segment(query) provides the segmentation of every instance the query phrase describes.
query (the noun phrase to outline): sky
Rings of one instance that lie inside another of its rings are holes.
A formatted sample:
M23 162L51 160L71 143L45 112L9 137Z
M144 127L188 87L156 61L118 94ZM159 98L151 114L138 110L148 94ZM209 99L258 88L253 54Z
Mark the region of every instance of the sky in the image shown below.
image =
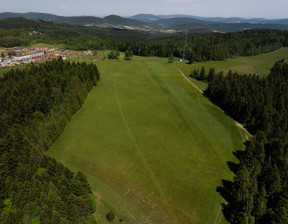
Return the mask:
M0 0L0 12L42 12L65 16L81 16L83 15L98 16L102 17L113 14L126 17L141 13L160 15L181 14L210 17L244 17L249 18L253 17L262 18L288 18L287 9L288 11L288 0L25 0Z

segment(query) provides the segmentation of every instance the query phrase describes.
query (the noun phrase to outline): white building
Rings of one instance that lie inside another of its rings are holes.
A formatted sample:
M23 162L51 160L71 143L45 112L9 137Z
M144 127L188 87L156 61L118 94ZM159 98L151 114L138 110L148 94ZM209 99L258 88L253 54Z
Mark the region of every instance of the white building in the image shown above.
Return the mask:
M16 56L12 59L15 61L21 61L31 59L38 57L42 57L44 56L44 52L38 52L36 53L35 53L27 55L20 56Z
M6 67L7 65L7 63L5 62L1 62L0 64L2 67Z

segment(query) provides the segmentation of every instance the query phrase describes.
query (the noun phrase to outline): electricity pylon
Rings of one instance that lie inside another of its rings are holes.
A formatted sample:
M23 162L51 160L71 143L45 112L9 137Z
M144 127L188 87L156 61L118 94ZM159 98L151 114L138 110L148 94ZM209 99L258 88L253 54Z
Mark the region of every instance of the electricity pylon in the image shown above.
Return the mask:
M185 34L184 48L183 51L182 62L186 62L184 61L187 60L187 43L188 31L186 31Z

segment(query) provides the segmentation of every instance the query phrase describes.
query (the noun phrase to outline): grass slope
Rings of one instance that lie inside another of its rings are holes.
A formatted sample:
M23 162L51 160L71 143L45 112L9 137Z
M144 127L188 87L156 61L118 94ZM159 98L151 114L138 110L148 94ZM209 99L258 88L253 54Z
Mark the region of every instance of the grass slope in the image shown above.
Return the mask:
M220 185L220 179L232 177L226 165L227 160L234 160L231 151L242 148L241 137L239 130L231 119L205 98L190 84L182 77L173 65L166 63L168 59L134 57L133 61L99 61L97 64L103 76L97 87L92 90L83 106L75 115L62 134L47 153L62 162L73 170L81 170L87 175L98 200L98 206L97 215L102 223L107 223L105 216L111 209L114 213L116 218L112 223L119 223L119 218L125 223L210 223L219 223L223 222L220 203L222 198L216 193L216 186Z
M260 55L256 56L242 57L235 58L222 61L212 61L196 63L191 65L182 64L178 63L177 66L180 69L188 76L192 71L192 70L197 69L201 70L204 65L207 74L209 69L214 67L217 72L224 71L224 74L230 70L237 72L241 74L245 73L246 74L257 74L261 76L267 76L275 63L277 61L283 58L288 58L288 48L282 48L274 52Z

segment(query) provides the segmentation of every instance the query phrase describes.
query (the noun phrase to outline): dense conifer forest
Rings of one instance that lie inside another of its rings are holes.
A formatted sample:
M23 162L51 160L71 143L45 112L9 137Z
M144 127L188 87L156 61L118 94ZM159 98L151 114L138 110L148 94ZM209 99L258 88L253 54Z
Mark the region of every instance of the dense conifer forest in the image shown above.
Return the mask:
M39 65L31 65L23 70L12 70L4 75L0 80L0 200L0 223L11 224L45 223L49 224L70 223L96 223L94 215L96 204L89 184L84 174L79 171L76 175L57 161L44 155L44 151L52 144L76 111L80 108L90 89L99 81L99 73L95 64L76 63L64 62L62 58Z
M245 124L247 128L253 135L251 141L246 142L246 149L243 151L236 151L234 155L238 158L239 163L228 162L229 167L235 176L233 181L223 180L223 185L217 189L227 202L223 206L223 212L228 221L235 224L272 223L283 224L288 223L288 143L287 139L288 127L288 120L287 116L288 108L288 63L283 60L276 63L272 69L270 75L262 79L255 75L241 75L230 72L226 77L221 74L211 77L208 88L205 93L213 101L220 106L229 114L238 121Z
M212 60L217 61L239 56L246 56L262 54L276 50L284 46L288 46L288 32L284 31L270 30L247 30L243 32L227 33L218 33L194 36L188 33L187 34L187 43L186 56L190 63L202 61L207 61ZM140 51L134 48L133 49L133 54L139 54L143 56L148 51L148 55L154 55L168 57L171 52L174 56L182 58L185 34L179 35L180 34L151 40L146 51L145 46L139 47Z

